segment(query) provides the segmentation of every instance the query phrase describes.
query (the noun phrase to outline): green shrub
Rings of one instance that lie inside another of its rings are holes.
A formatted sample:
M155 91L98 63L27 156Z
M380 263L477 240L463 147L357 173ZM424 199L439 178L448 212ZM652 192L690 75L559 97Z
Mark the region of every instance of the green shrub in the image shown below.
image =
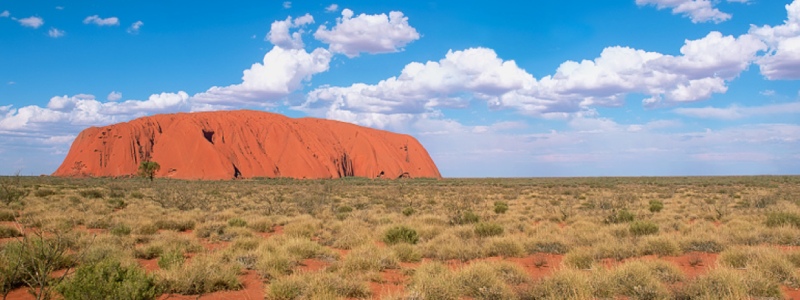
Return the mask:
M35 196L44 198L45 197L53 195L57 194L56 193L54 190L48 189L37 189L34 193Z
M659 229L658 225L652 222L648 221L637 221L630 224L630 233L636 236L650 235L658 233Z
M655 213L659 212L663 209L664 205L661 201L657 200L651 200L649 203L649 211L653 213Z
M203 224L198 228L194 231L195 235L199 238L208 238L214 235L221 235L225 234L227 227L225 223L218 222L220 223L207 223Z
M455 276L446 265L440 262L435 262L424 263L417 268L412 277L410 289L413 294L418 295L417 299L452 300L458 299L461 290L459 286L456 282Z
M480 221L480 217L478 215L471 211L466 211L464 212L451 217L450 224L460 225L467 224L476 223Z
M123 209L127 207L127 203L121 198L111 198L106 201L107 204L110 208L120 210L118 209Z
M504 231L503 227L501 225L494 223L481 222L475 225L475 229L474 230L475 234L481 237L486 237L502 235Z
M96 189L91 189L89 190L83 190L79 192L80 195L85 198L92 199L97 199L104 198L104 194L102 190Z
M403 226L398 226L388 230L384 235L383 241L388 245L393 245L399 243L417 244L419 238L417 232L413 229Z
M131 192L130 195L132 198L141 199L142 199L146 196L144 194L138 191L133 191L135 192Z
M621 209L606 218L605 223L615 224L622 223L626 223L634 221L636 215L626 209Z
M162 219L158 219L155 223L156 227L160 229L167 230L172 230L182 232L189 230L194 229L195 225L194 221L186 219L182 220Z
M275 224L270 220L266 219L257 219L257 220L250 222L249 221L247 227L257 232L265 233L268 232L273 232Z
M124 198L125 196L125 191L121 189L117 188L111 188L110 192L109 193L109 197L114 198Z
M402 210L402 214L405 216L409 216L415 213L415 212L414 208L410 207L407 207Z
M776 227L781 226L788 225L800 228L800 215L796 213L788 212L774 212L767 215L766 225L769 227Z
M354 210L352 207L345 205L344 206L340 206L336 208L336 212L339 213L349 213L353 211Z
M228 225L231 227L245 227L247 226L247 222L244 219L240 218L233 218L228 220Z
M152 235L157 233L159 229L154 223L150 223L149 222L141 224L133 230L134 233L144 235Z
M0 210L0 221L13 221L16 219L17 215L13 210L8 210L2 209L4 210Z
M18 188L19 183L12 180L2 180L0 183L0 201L8 205L12 203L18 202L28 195L30 191L26 189L22 188ZM14 178L18 180L18 177Z
M173 267L182 265L184 263L185 259L183 252L179 250L172 250L162 254L157 261L159 268L164 269L172 269Z
M700 276L689 282L682 289L678 290L675 299L750 299L747 288L743 283L742 276L738 273L729 269L720 268L712 270L706 275Z
M301 297L306 290L308 285L307 281L303 278L298 276L293 276L271 282L266 293L266 299L275 300L288 300L301 299Z
M494 204L494 212L498 214L502 214L506 212L508 209L509 208L507 203L502 201L496 201Z
M219 259L215 259L206 255L197 255L189 262L158 273L160 277L159 285L163 287L164 291L168 293L176 293L186 295L196 295L209 293L226 290L239 290L242 286L238 279L240 269L237 265L229 263L223 263Z
M109 260L104 260L98 263L83 265L77 268L74 274L60 284L56 288L66 300L73 299L155 299L160 294L156 286L155 279L140 268L121 265L119 261Z
M416 250L414 246L406 243L400 243L393 246L392 245L392 249L397 257L401 262L417 262L421 261L422 256L420 252Z
M262 253L258 256L254 267L257 273L263 278L270 280L272 280L292 273L292 268L298 264L298 261L283 251L276 252L266 252Z
M114 235L118 236L122 236L129 235L132 231L131 227L123 223L119 223L110 228L109 232Z
M592 252L587 249L580 248L582 249L576 249L567 253L563 259L563 263L568 266L578 269L587 270L592 269L595 260Z
M23 235L15 228L7 226L0 226L0 238L6 238L19 237Z

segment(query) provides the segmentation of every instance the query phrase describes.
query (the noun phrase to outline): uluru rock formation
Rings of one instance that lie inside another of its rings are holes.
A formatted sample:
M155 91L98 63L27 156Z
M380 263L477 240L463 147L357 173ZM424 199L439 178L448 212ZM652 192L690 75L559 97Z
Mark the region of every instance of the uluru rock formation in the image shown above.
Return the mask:
M136 175L140 162L148 160L157 162L162 167L156 176L182 179L223 179L265 177L283 177L315 179L348 177L352 176L372 178L426 177L441 178L438 169L422 145L413 137L336 121L312 118L295 119L267 112L242 110L155 115L113 125L85 129L77 136L61 166L54 172L52 176L80 177L84 176L103 177L118 177Z

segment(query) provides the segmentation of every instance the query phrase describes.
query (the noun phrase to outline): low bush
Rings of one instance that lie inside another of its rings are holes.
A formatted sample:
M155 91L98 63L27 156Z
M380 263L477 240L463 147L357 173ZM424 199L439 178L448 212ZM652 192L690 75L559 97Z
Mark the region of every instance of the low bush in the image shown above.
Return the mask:
M178 249L175 249L159 255L157 263L160 269L168 270L183 264L185 260L184 253Z
M474 233L480 237L485 237L498 236L503 234L504 230L502 226L498 224L494 223L481 222L475 225Z
M186 219L166 219L160 218L155 221L155 226L160 229L167 230L172 230L181 232L194 229L195 225L194 221Z
M659 212L663 209L664 205L663 202L662 202L658 200L653 200L649 201L649 208L648 208L650 212L655 213Z
M227 264L206 255L198 255L187 263L172 268L167 270L162 270L157 273L159 280L159 285L164 292L181 294L186 295L198 295L227 290L239 290L242 286L238 279L239 269L237 265L233 264Z
M422 256L420 252L416 248L410 244L404 243L400 243L391 247L392 250L397 257L401 262L417 262L421 261Z
M368 284L354 278L345 278L332 273L317 272L315 273L305 273L284 277L276 280L269 285L266 292L265 298L270 300L311 299L364 298L368 298L372 295Z
M459 225L476 223L480 221L480 216L471 211L466 211L464 212L451 217L450 223L454 225Z
M228 222L227 222L230 227L245 227L247 226L247 222L244 219L240 218L231 218L233 219L229 219Z
M402 214L405 216L410 216L415 213L415 209L411 207L407 207L402 210Z
M792 226L800 229L800 214L789 212L774 212L767 215L766 224L769 227L787 226Z
M587 249L581 248L579 249L575 249L569 252L565 255L563 259L563 263L567 266L582 270L592 269L594 265L595 260L592 252Z
M659 229L658 225L652 222L648 221L637 221L630 224L630 233L636 236L650 235L658 233Z
M13 210L1 209L0 212L0 221L14 221L17 217L17 215Z
M37 189L34 193L35 196L45 198L45 197L57 194L54 190L48 189Z
M0 238L6 238L19 237L23 235L15 228L7 226L0 226Z
M139 267L122 265L119 261L111 260L104 260L97 263L82 265L76 269L75 273L56 287L57 291L61 293L64 299L128 299L135 300L154 299L160 294L154 277L147 274Z
M455 279L454 275L447 266L439 262L432 262L428 263L424 263L416 269L411 279L410 294L416 296L417 299L457 300L460 295L461 288Z
M340 206L336 208L335 212L340 213L349 213L353 211L354 210L352 207L345 205L344 206Z
M498 214L503 214L507 211L509 207L507 203L503 201L496 201L494 204L494 212Z
M104 194L102 190L98 189L90 189L88 190L83 190L79 192L80 195L85 198L90 199L99 199L104 198Z
M613 213L605 219L605 223L611 224L626 223L634 221L636 215L626 209L622 209Z
M387 245L393 245L399 243L417 244L419 238L417 232L413 229L403 226L398 226L390 229L385 232L383 240Z
M132 231L131 227L126 224L122 223L118 223L110 228L109 231L112 235L121 236L129 235Z

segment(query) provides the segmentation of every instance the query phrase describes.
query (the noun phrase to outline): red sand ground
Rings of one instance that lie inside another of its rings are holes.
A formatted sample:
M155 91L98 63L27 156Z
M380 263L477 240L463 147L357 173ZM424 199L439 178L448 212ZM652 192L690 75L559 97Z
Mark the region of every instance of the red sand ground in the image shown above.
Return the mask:
M441 178L438 169L423 146L413 137L336 121L311 118L292 119L281 115L257 111L241 110L157 115L103 127L93 127L86 129L79 134L62 164L52 176L100 176L115 177L136 175L140 162L149 159L160 164L157 176L184 179L225 179L263 177L318 178L338 178L348 176L375 178L422 177Z

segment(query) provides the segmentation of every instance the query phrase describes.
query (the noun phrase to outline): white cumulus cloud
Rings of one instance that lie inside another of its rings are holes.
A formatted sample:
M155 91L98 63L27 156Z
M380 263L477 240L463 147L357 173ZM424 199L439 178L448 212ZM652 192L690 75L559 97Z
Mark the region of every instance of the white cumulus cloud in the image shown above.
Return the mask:
M19 19L17 20L22 26L34 28L38 28L44 24L43 18L35 16Z
M223 87L213 87L205 92L194 95L192 99L200 103L217 104L240 104L244 103L257 104L266 104L285 96L301 88L304 81L310 80L312 75L328 70L332 54L323 48L318 48L310 53L302 49L286 49L276 46L265 55L262 63L255 63L248 69L243 71L242 83Z
M344 54L349 57L356 57L362 52L373 54L382 53L399 52L407 44L420 38L419 34L414 27L410 26L407 19L401 11L391 11L388 16L384 14L377 14L373 15L361 14L354 17L354 12L349 9L343 9L341 18L338 18L335 26L329 29L324 25L320 26L314 35L316 39L328 44L331 52Z
M93 15L85 18L83 21L84 24L94 24L98 26L118 26L119 24L119 18L115 17L102 18L97 15Z
M472 99L486 101L489 106L497 109L508 108L529 115L547 118L563 118L590 113L593 106L620 106L628 94L643 94L649 97L643 104L651 106L706 100L716 93L726 93L728 81L734 79L756 59L759 51L766 49L766 45L758 39L748 36L734 37L712 32L699 40L687 40L677 56L617 46L604 49L594 60L568 61L561 64L554 73L538 79L511 60L502 60L492 49L476 48L448 52L444 59L437 62L414 62L407 65L398 76L389 78L372 85L359 83L346 87L322 86L309 93L305 103L296 108L312 114L367 125L386 125L393 121L380 122L376 119L394 120L400 116L435 114L442 108L467 106Z
M10 17L10 12L8 10L4 10L4 11L0 13L0 17Z
M65 35L65 31L55 28L50 28L49 32L48 30L48 35L53 38L57 38L62 37Z
M331 4L325 8L326 12L334 12L338 11L338 5L336 4Z
M680 14L691 19L693 23L711 22L720 23L730 19L732 15L725 13L714 7L715 3L711 0L635 0L636 4L640 6L653 5L660 9L672 9L673 14ZM737 2L742 3L749 2L746 0L730 0L727 2Z
M271 25L271 27L265 39L277 46L286 49L300 49L304 48L304 44L302 40L302 36L304 32L302 28L306 25L314 23L314 20L310 13L294 19L290 15L286 20L280 21L274 21ZM301 28L301 29L290 33L290 29Z
M757 61L762 74L769 79L800 79L800 0L796 0L791 3L786 5L787 15L787 19L784 24L772 27L768 25L760 27L752 26L748 34L759 38L769 45L769 52Z
M107 99L109 101L117 101L121 99L122 97L122 93L120 92L113 91L108 94Z
M140 28L145 24L141 21L137 21L133 23L132 23L127 30L128 33L133 34L138 34L140 30Z

